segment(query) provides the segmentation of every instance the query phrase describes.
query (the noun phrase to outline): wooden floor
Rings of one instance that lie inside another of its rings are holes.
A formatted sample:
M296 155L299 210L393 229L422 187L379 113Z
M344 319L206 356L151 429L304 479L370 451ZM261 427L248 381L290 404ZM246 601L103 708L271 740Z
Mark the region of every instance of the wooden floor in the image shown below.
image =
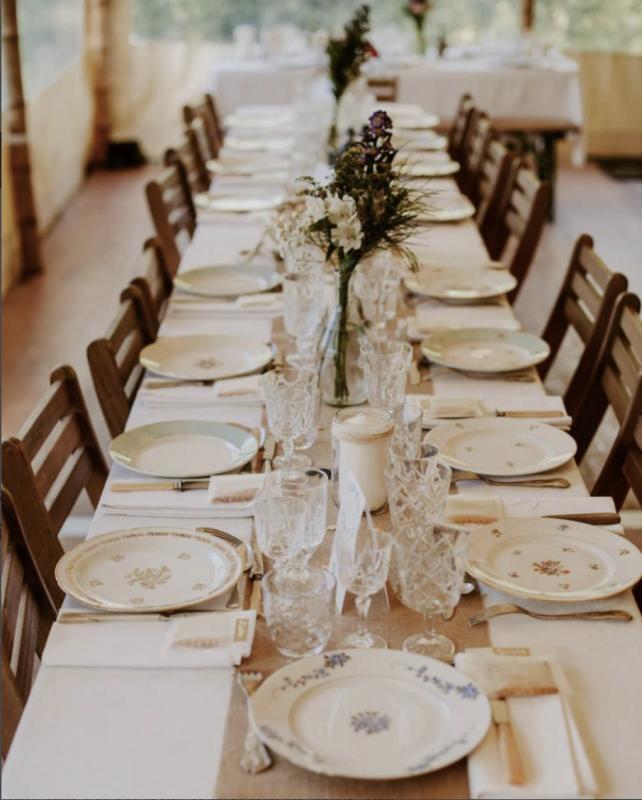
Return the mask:
M12 289L3 302L2 403L2 437L16 433L47 384L50 371L59 363L69 363L77 370L102 442L109 441L91 384L84 350L91 339L103 334L117 307L119 293L135 273L142 241L152 232L144 201L143 186L156 168L147 167L119 172L100 172L92 175L43 243L43 257L46 273ZM588 232L594 236L598 251L610 266L627 274L632 288L642 294L642 181L617 182L592 165L580 169L562 168L559 178L557 220L545 230L534 267L515 308L526 329L540 333L554 300L574 242L579 233Z

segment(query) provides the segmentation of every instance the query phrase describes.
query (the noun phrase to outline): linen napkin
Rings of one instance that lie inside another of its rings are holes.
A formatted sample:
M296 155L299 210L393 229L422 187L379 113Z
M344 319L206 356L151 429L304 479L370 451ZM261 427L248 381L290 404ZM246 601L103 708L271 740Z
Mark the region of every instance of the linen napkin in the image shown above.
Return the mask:
M263 405L265 401L262 388L260 375L250 375L243 377L219 380L214 385L212 395L215 401L220 402L247 405Z
M449 419L454 419L459 416L468 417L492 416L494 411L515 411L519 412L540 411L550 411L561 412L562 416L547 418L534 418L524 417L524 419L531 419L558 427L567 428L572 424L572 418L566 413L563 398L549 395L520 397L484 396L474 397L434 395L413 395L413 399L418 401L424 410L423 427L430 428Z
M265 480L265 474L239 474L214 476L210 479L207 498L213 509L228 514L235 512L239 516L252 516L253 502L257 492L262 488Z
M452 330L471 328L498 328L504 330L518 331L522 328L509 307L497 305L449 306L429 300L421 303L416 309L415 315L408 318L408 338L412 341L417 341L436 331L445 329Z
M472 798L591 798L597 795L598 790L589 760L568 702L566 682L559 665L551 664L560 693L531 697L509 698L507 702L512 726L526 772L526 783L522 786L513 786L506 782L500 758L495 725L492 724L485 739L468 758L468 775ZM486 651L489 661L493 659L493 649L477 648L455 655L455 665L474 680L478 677L478 651ZM525 664L539 660L524 656L512 656Z
M161 329L161 336L165 337L195 335L195 334L214 335L218 334L239 337L239 339L249 339L262 343L267 343L271 341L273 317L243 313L233 316L221 316L214 314L201 317L190 315L169 315L164 319Z
M148 668L222 668L234 666L251 651L256 612L250 611L225 612L193 612L195 616L174 619L145 621L141 620L67 624L56 623L52 626L42 660L44 666ZM209 638L209 646L179 645L180 639ZM235 633L240 627L244 633L243 641L235 641Z
M244 214L242 222L234 215L226 214L223 220L218 220L216 214L212 213L206 216L207 224L198 223L193 237L181 257L179 272L210 266L236 264L259 244L265 225L260 219L249 219ZM274 260L268 255L262 253L250 263L272 265Z

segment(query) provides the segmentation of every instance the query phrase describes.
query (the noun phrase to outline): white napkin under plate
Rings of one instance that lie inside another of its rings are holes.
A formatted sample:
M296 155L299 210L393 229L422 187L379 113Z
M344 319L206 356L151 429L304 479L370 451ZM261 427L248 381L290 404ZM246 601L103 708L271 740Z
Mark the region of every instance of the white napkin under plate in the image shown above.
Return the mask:
M561 412L563 416L547 418L523 418L531 419L558 427L567 428L572 424L572 418L567 415L562 397L548 395L519 397L483 396L447 396L441 395L413 395L413 399L418 401L424 410L423 427L430 428L442 422L460 417L470 417L493 416L493 411L515 411L519 412L536 411L550 411Z
M207 497L210 506L218 513L219 511L227 515L235 512L239 516L252 516L252 509L255 495L262 487L265 481L265 474L239 474L229 475L213 476L210 480Z
M557 678L561 671L559 665L551 664L560 693L531 697L507 699L511 723L526 772L526 783L522 786L514 786L507 783L499 753L496 728L492 723L485 739L468 758L468 776L472 798L591 798L597 796L598 790L590 763L566 696L566 680ZM455 655L455 665L475 680L475 670L467 657L472 650ZM526 656L513 656L525 662L533 660Z
M68 624L56 623L52 626L43 656L42 664L48 666L148 668L225 668L241 662L241 645L233 643L237 619L251 619L251 624L244 625L246 639L241 643L243 652L250 652L253 634L255 611L231 611L227 612L192 612L199 617L185 617L174 620L91 622ZM208 647L186 646L171 646L178 632L178 638L194 638L201 636L219 640L222 644ZM84 613L92 613L90 609L84 609Z
M470 328L498 328L504 330L517 331L521 329L520 323L516 320L510 308L498 305L447 306L436 301L423 301L416 309L415 315L408 318L407 328L409 341L418 341L430 334L439 330L456 330Z
M258 245L265 227L265 222L259 219L248 219L246 214L241 221L234 215L227 214L221 221L218 215L211 213L204 217L207 224L202 224L200 219L193 237L181 257L179 272L210 266L235 264ZM250 263L273 265L273 257L262 253Z

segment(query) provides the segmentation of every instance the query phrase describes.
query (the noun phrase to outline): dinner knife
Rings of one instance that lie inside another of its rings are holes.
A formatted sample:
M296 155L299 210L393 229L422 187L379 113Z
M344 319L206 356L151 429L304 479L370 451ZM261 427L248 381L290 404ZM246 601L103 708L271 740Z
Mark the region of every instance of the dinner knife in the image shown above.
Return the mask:
M176 491L180 492L188 490L203 489L207 489L209 485L209 479L189 479L185 480L165 481L143 482L113 482L108 487L110 491L123 493L128 492L163 491Z

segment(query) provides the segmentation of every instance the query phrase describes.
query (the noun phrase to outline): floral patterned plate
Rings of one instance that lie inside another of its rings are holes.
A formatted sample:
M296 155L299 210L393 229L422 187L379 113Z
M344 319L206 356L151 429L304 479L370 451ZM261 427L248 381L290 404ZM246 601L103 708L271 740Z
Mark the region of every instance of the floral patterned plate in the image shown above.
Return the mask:
M238 425L198 420L178 420L153 423L129 429L112 440L108 452L114 461L131 471L157 477L181 479L194 478L225 473L242 467L254 457L258 448L258 441L251 431Z
M642 553L624 537L603 528L577 522L538 518L514 518L476 529L470 538L467 571L480 581L507 594L530 599L570 603L604 598L621 592L635 584L642 575Z
M161 612L198 604L229 591L239 578L242 567L237 548L214 536L182 529L143 527L110 532L88 539L67 552L56 565L55 577L62 590L89 606L105 610L123 612Z
M406 277L404 282L409 291L417 294L436 298L451 303L472 303L491 298L498 297L511 291L517 284L516 278L509 272L504 270L500 271L487 269L479 269L475 270L465 269L458 270L445 268L436 268L429 270L423 270L418 276Z
M490 722L489 702L478 687L457 669L434 659L394 650L347 650L327 653L290 663L272 674L258 689L251 699L252 720L260 736L270 748L296 765L317 773L360 779L383 780L406 778L440 769L466 756L484 738Z
M553 426L524 419L484 417L479 418L455 420L438 424L431 432L426 435L425 440L439 449L440 456L452 467L491 477L515 477L538 474L558 467L569 461L575 454L577 447L575 440L567 433Z
M221 334L195 334L175 337L161 337L141 350L139 360L144 367L154 373L165 377L188 381L193 380L212 380L238 376L254 372L267 365L274 355L270 346L256 340Z
M421 347L423 353L430 361L451 368L469 372L490 373L517 371L540 363L548 357L550 349L546 342L537 336L519 331L509 331L499 328L465 328L467 329L444 330L436 332L422 342Z
M281 276L273 267L267 266L238 265L204 267L183 272L174 278L174 286L189 294L211 297L234 297L242 295L268 291L281 284Z

